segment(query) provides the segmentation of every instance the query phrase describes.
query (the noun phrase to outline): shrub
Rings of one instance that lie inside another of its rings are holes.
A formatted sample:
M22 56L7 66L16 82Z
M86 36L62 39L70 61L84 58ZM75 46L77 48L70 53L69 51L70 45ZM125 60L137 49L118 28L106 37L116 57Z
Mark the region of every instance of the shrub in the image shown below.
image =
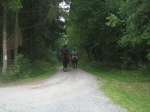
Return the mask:
M49 50L46 60L52 64L54 64L54 65L58 63L58 55L57 51Z
M26 58L21 54L19 54L16 59L16 62L14 68L14 75L16 75L18 77L25 77L30 74L31 70L31 64L30 60Z

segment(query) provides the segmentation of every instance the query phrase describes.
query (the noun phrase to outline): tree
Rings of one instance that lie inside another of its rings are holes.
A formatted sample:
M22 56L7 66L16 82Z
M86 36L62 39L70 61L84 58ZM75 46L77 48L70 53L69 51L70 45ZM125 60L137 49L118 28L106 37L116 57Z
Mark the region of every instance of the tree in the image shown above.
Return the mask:
M7 15L8 7L7 6L8 2L6 1L2 1L4 0L0 1L2 3L3 11L3 32L2 30L3 34L2 42L3 52L3 62L2 73L5 74L6 74L7 70L7 62L8 64L7 60L8 62L7 49Z
M59 19L59 11L58 7L59 3L59 0L31 0L23 0L22 4L23 6L23 7L20 13L21 17L20 15L21 22L20 23L22 28L23 40L22 53L27 57L33 61L35 61L39 59L43 59L49 57L49 51L57 48L57 46L55 46L55 44L57 40L61 35L62 30Z
M150 10L150 0L118 0L120 1L112 0L91 0L93 1L85 0L84 1L78 0L72 0L71 8L67 32L70 38L71 45L76 45L81 49L87 52L88 56L100 63L115 64L119 66L124 64L126 67L144 65L142 64L147 64L150 54L149 44L150 42L150 14L149 16Z
M9 7L11 10L11 11L15 13L15 26L14 30L15 38L14 36L15 40L15 44L14 42L15 45L15 49L14 52L15 64L16 62L17 55L18 53L19 39L20 28L19 27L19 14L20 10L22 7L22 0L14 0L9 2Z

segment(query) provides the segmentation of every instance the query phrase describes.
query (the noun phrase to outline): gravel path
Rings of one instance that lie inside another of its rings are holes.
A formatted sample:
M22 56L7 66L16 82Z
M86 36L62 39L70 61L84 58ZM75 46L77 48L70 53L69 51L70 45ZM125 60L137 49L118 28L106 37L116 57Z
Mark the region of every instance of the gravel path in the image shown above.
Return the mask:
M28 85L15 86L11 87L6 87L0 88L0 112L128 112L124 109L117 105L113 104L111 100L105 96L103 92L98 89L96 78L89 74L81 70L77 70L77 71L64 72L60 71L55 75L49 79L47 80L32 84Z

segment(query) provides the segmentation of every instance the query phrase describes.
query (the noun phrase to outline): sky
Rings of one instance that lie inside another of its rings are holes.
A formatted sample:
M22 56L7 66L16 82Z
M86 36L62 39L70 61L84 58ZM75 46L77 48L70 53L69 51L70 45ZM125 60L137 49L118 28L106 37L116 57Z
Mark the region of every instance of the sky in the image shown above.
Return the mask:
M69 13L70 9L70 4L68 4L64 1L59 4L59 8L62 8L65 12ZM62 16L59 17L60 21L65 22L66 21L64 17Z
M60 3L59 6L61 8L65 11L68 12L70 11L70 4L68 4L64 1Z
M60 21L65 22L66 22L65 18L61 16L59 18Z

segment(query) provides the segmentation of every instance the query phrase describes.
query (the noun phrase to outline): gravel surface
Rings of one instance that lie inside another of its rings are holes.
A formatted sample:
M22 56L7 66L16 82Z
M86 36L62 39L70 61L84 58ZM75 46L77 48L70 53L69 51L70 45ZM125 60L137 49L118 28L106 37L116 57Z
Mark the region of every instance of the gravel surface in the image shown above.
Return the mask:
M1 87L0 90L0 112L127 112L127 110L122 108L119 106L115 104L107 97L104 94L99 88L97 85L97 81L95 77L88 73L81 70L75 70L77 71L73 71L65 72L59 71L52 77L44 81L39 82L31 84L18 86L5 87Z

